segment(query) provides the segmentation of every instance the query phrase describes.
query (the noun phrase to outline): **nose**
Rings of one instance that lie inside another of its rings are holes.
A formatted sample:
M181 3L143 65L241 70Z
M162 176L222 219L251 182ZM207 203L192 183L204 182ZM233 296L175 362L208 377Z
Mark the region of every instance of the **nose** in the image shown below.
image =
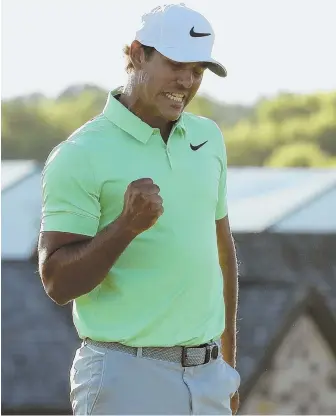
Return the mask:
M184 88L187 89L191 88L192 85L194 81L194 77L193 72L191 69L186 69L179 71L177 81L178 84Z

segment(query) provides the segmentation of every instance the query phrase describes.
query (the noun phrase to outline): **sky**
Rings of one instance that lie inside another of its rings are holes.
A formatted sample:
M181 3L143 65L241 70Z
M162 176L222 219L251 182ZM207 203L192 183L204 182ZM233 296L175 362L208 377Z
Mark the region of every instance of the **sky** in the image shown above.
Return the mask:
M204 14L213 26L216 36L213 57L225 65L228 71L228 77L223 79L207 71L205 75L200 91L224 102L246 104L255 102L259 97L271 97L282 91L306 93L336 89L336 31L335 26L336 0L190 0L183 3ZM2 64L1 91L2 99L39 92L54 98L71 84L92 83L107 89L112 89L126 82L122 49L125 44L132 42L142 14L163 3L157 0L2 0Z

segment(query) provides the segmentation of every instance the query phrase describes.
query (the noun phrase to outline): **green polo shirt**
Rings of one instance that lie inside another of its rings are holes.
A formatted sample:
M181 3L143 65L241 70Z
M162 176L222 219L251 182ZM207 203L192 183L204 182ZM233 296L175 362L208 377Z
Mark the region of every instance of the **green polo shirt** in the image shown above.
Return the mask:
M123 208L124 194L129 183L137 179L149 177L160 187L164 206L164 213L153 227L137 236L119 258L102 283L91 292L73 300L73 317L79 336L105 341L113 341L132 346L152 346L197 345L219 337L223 332L225 322L223 292L223 280L218 257L215 220L227 216L226 195L226 153L222 135L217 125L211 120L184 112L171 132L167 145L163 141L159 130L149 126L124 107L114 96L120 93L119 88L110 94L102 114L84 125L52 151L46 163L42 177L43 188L42 231L59 231L94 236L119 216ZM192 150L191 146L197 146L206 143L196 150Z

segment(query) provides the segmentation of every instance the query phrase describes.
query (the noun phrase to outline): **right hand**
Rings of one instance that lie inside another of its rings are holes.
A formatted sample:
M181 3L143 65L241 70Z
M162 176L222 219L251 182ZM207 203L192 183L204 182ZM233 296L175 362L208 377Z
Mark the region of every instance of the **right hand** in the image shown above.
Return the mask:
M144 178L133 181L129 184L124 196L124 206L122 216L126 219L127 225L133 232L140 233L147 230L153 226L164 212L163 205L163 201L160 195L159 196L160 188L149 178Z

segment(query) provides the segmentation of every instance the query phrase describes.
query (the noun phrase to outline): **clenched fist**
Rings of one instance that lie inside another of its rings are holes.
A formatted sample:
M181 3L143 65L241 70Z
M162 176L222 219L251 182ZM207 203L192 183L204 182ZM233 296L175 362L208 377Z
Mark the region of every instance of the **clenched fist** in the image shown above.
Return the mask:
M126 219L127 225L132 231L138 234L147 230L152 227L163 213L163 201L160 195L159 196L160 188L149 178L143 178L134 181L129 184L124 196L124 205L122 215Z

